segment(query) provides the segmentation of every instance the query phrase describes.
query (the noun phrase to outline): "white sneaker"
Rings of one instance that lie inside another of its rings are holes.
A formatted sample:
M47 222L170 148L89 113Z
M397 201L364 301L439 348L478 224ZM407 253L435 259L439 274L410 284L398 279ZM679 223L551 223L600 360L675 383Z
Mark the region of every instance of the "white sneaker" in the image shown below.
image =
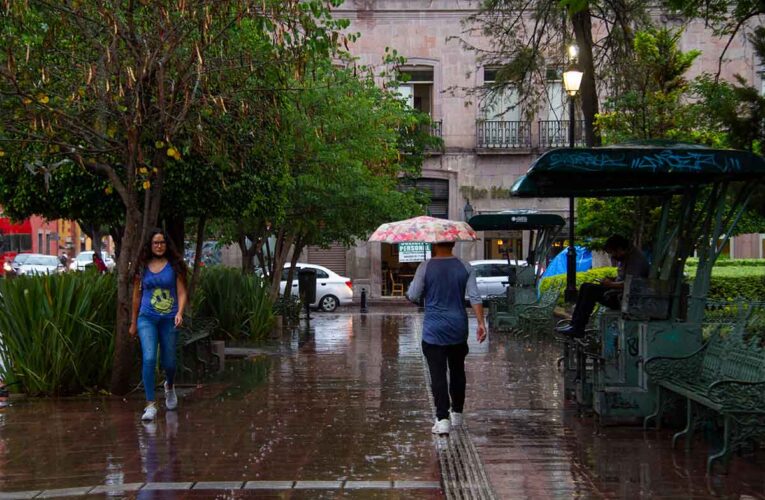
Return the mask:
M451 429L451 425L449 419L440 419L442 420L437 420L432 428L432 434L449 434Z
M451 426L454 427L462 427L464 422L463 415L462 413L456 412L451 412L450 415Z
M152 402L152 403L147 404L142 415L141 420L146 421L151 421L155 419L157 414L157 410L156 403Z
M167 410L176 410L178 403L177 397L174 386L170 389L168 389L168 383L165 381L164 386L166 406Z

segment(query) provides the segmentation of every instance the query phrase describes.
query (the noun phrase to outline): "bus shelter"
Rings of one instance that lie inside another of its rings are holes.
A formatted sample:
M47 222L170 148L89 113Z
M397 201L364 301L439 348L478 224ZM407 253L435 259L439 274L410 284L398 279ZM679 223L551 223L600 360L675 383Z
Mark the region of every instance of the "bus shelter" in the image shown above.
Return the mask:
M475 231L529 231L528 247L525 261L511 260L509 253L507 254L509 274L506 296L501 299L505 304L500 312L497 307L491 307L490 320L494 326L508 325L513 328L517 321L516 306L532 304L537 301L537 287L553 243L565 224L565 220L557 214L541 213L529 210L510 210L501 212L483 213L470 217L469 224Z
M575 391L580 402L590 404L601 419L621 420L642 418L654 412L654 401L649 390L650 382L643 367L645 360L657 356L683 356L693 352L701 346L704 309L713 265L733 232L752 195L765 177L765 159L745 151L721 150L686 144L625 144L612 147L552 150L539 157L512 187L512 196L533 198L651 196L661 201L661 210L652 246L649 278L643 279L627 276L620 311L610 311L598 316L595 336L591 385L566 388L566 392ZM687 278L684 274L686 259L694 254L700 258L696 274ZM581 364L581 360L566 359L566 366ZM566 350L566 356L574 356L573 350ZM575 383L583 384L583 378L579 376Z

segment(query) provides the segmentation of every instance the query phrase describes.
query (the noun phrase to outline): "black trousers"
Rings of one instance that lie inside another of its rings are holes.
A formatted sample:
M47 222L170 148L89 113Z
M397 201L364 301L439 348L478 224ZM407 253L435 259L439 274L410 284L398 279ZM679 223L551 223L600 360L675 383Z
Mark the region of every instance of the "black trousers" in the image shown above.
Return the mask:
M467 343L448 345L436 345L422 341L422 349L427 361L431 380L431 388L436 408L436 416L438 420L448 419L450 406L453 412L462 413L464 405L466 382L464 362L469 350ZM447 367L449 375L447 380Z
M579 332L583 332L597 302L613 309L619 309L621 304L621 293L616 289L593 283L584 283L579 290L576 304L572 316L572 326Z

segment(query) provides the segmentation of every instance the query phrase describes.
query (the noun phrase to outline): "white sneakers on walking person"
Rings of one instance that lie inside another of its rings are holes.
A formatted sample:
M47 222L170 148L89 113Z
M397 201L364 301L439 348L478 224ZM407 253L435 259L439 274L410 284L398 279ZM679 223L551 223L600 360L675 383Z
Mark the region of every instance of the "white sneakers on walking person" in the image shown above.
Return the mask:
M155 402L149 402L145 408L141 418L142 421L152 421L156 418L157 412L157 406Z
M450 416L451 426L457 428L462 427L464 423L463 414L459 412L450 412Z
M442 419L436 421L432 428L432 433L441 435L444 434L449 434L451 428L451 424L449 419Z
M178 402L177 397L174 386L170 388L166 380L164 386L166 406L167 410L173 410L177 409Z

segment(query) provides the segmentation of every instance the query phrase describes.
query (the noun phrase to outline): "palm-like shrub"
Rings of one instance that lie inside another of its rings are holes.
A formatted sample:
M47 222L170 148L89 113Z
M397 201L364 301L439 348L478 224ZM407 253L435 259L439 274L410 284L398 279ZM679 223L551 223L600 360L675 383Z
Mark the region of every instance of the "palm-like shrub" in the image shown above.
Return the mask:
M204 296L194 311L194 316L215 318L218 323L217 338L239 339L246 338L258 340L264 338L271 330L274 324L273 305L268 295L268 290L259 277L245 274L237 269L215 266L203 269L200 279L198 291Z
M17 382L23 392L33 395L57 395L74 394L106 387L109 379L114 345L114 323L116 312L116 282L113 274L101 275L94 273L68 273L60 275L28 277L0 280L0 377L7 382Z

